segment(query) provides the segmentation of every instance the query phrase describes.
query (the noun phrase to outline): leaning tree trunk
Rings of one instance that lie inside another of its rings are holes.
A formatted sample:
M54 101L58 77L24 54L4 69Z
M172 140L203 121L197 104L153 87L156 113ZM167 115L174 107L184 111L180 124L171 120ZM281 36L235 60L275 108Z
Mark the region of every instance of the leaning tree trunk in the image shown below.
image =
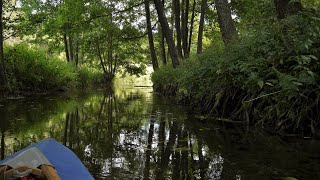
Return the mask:
M196 1L194 0L193 3L192 12L190 26L189 40L188 45L188 49L187 53L188 51L188 56L189 56L191 48L192 38L193 31L194 21L195 13Z
M289 1L291 0L274 0L274 3L276 8L277 18L280 19L284 19L286 16L295 14L299 13L302 9L303 7L300 0L295 1L291 2Z
M180 22L180 4L179 0L173 0L173 7L175 22L176 35L177 41L177 48L179 57L182 58L182 48L181 44L182 38Z
M201 8L201 12L199 25L198 38L197 50L197 54L201 54L202 52L202 40L203 36L204 22L204 18L207 4L207 0L202 0Z
M176 68L179 64L179 58L177 49L174 43L172 32L169 27L167 19L165 15L164 8L162 4L161 0L154 0L155 5L157 12L160 24L161 24L162 32L166 39L166 41L168 45L168 49L172 62L173 67Z
M220 32L221 32L224 44L227 45L231 42L237 39L237 32L234 21L233 20L231 14L231 10L230 5L228 2L228 0L215 0L215 5L217 10L218 16L218 21L220 28Z
M183 3L183 12L182 14L183 18L182 16L183 21L182 26L182 33L183 35L182 40L182 44L184 55L186 58L188 55L188 24L189 8L189 0L185 0L185 3Z
M161 37L160 40L161 53L162 59L163 64L166 65L167 63L167 56L165 44L165 38L162 32L161 31L161 23L158 30L158 33L159 31ZM165 5L165 1L163 0L162 1L162 3L163 7Z
M151 57L153 68L155 70L159 69L158 62L154 45L154 41L153 38L151 22L150 17L150 7L149 0L145 0L145 9L147 25L147 29L149 45Z

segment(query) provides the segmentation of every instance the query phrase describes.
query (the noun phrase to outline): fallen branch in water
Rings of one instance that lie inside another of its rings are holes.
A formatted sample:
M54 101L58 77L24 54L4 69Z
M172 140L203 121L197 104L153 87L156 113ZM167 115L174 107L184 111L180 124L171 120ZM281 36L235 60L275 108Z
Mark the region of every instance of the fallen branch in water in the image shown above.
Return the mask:
M283 91L278 91L276 92L275 92L263 95L259 96L256 98L249 100L243 102L251 102L264 97L276 94L281 92Z
M239 123L243 124L241 123L247 123L244 121L236 121L229 119L223 118L211 117L197 116L196 117L197 119L204 120L213 120L222 122L233 123Z

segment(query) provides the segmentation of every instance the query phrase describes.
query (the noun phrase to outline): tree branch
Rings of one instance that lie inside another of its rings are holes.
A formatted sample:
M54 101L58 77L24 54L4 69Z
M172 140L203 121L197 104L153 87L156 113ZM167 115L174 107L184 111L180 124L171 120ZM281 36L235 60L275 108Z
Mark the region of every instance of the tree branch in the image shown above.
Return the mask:
M129 11L134 8L137 7L138 7L144 4L146 2L144 1L142 2L141 2L137 4L131 6L125 9L117 11L115 11L116 14L125 12Z
M129 11L136 7L138 7L144 4L146 2L144 1L142 2L141 2L137 4L131 6L125 9L112 12L115 14L117 14ZM91 22L92 20L104 17L107 17L111 15L108 14L101 14L103 15L98 15L89 19L88 22Z
M146 32L139 36L127 37L122 37L122 39L126 40L130 40L139 39L145 37L148 33L148 29ZM152 27L151 29L154 30L159 21L157 21Z

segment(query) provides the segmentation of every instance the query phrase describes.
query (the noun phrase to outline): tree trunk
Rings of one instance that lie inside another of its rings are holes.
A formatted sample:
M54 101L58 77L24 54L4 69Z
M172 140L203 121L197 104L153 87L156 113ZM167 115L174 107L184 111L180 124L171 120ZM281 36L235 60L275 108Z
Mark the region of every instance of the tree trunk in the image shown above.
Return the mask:
M166 65L167 63L166 53L165 42L165 38L162 32L161 31L161 26L159 29L160 37L161 35L160 41L161 55L163 64Z
M198 38L197 50L197 54L201 54L202 52L202 40L203 36L204 22L204 18L207 4L207 0L202 0L201 8L201 12L199 25Z
M182 13L183 15L182 32L183 36L182 37L182 44L184 55L186 58L188 55L188 23L189 7L189 0L184 0L182 1L186 3L182 3L184 4L183 7L184 12Z
M74 62L74 56L73 43L72 36L69 36L69 44L70 48L69 49L70 53L69 51L70 57L71 58L69 58L71 62Z
M155 70L159 69L158 62L154 45L154 41L153 38L151 22L150 17L150 7L149 0L145 0L145 5L146 17L147 25L147 29L149 44L150 51L151 57L153 68Z
M165 43L165 38L161 30L161 25L160 23L159 28L158 32L159 32L161 37L160 42L161 51L162 61L165 66L167 63L167 57ZM165 1L163 0L162 1L162 3L163 7L165 5Z
M161 0L154 0L155 5L160 23L161 23L162 32L165 37L169 48L168 49L170 56L172 60L172 64L175 69L179 64L179 58L177 49L174 43L172 32L169 27L167 19L165 15L164 8L162 4Z
M3 95L4 93L5 85L7 84L6 71L5 65L4 52L3 28L3 0L1 0L0 3L0 23L1 21L0 28L0 56L1 60L0 71L0 94Z
M218 16L218 21L220 28L220 32L221 32L224 44L227 45L231 42L237 39L237 31L233 20L231 14L231 10L230 5L228 2L228 0L215 0L215 5L217 10Z
M112 72L112 77L115 77L116 73L117 64L118 60L119 60L117 55L115 55L114 60L114 62Z
M75 53L75 62L76 66L78 66L79 60L79 40L80 39L76 38Z
M172 30L173 37L174 41L176 37L174 29L175 29L175 16L173 12L174 12L174 7L172 2L170 8L171 9L170 22L169 22L171 26L171 29L169 30ZM165 5L164 0L163 1L163 7L165 7Z
M194 23L195 13L196 1L194 0L193 2L192 13L190 25L189 41L188 44L188 56L189 56L191 48L192 38Z
M182 48L181 44L182 38L181 39L182 33L181 35L180 19L180 3L179 1L181 0L173 0L173 6L175 21L176 36L177 40L177 47L179 58L182 58Z
M107 81L110 82L111 82L114 77L115 74L114 74L116 62L117 60L118 59L114 58L113 53L113 36L111 32L109 39L109 43L108 43L109 45L107 55L108 53L108 70L107 68L108 74ZM114 62L115 60L115 63Z
M99 43L97 43L97 54L100 61L101 66L106 77L107 72L104 62L100 48Z
M185 19L185 10L186 0L182 0L181 5L181 43L182 45L183 57L185 56L184 47L185 43L184 45L185 42L184 40L185 38L185 31L184 29L186 24Z
M66 58L67 62L70 62L69 51L68 43L67 36L68 35L64 34L64 44L65 48Z
M289 1L291 0L274 0L274 3L276 8L277 18L280 19L284 19L286 16L296 14L300 12L303 8L303 7L300 0L292 2Z

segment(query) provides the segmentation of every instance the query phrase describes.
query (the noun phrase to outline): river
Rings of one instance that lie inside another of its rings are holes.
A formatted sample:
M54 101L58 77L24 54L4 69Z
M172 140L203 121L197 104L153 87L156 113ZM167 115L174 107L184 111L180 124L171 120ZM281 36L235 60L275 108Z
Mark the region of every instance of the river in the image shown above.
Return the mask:
M320 144L318 140L286 139L269 135L260 130L254 130L228 124L219 124L199 120L196 113L189 108L178 105L172 100L153 93L152 88L144 87L122 87L115 90L93 90L85 92L71 92L63 94L47 95L6 100L0 102L1 136L1 154L2 158L31 144L48 137L54 138L68 147L75 152L96 179L202 179L245 180L283 179L285 177L294 177L300 180L313 180L320 179Z

